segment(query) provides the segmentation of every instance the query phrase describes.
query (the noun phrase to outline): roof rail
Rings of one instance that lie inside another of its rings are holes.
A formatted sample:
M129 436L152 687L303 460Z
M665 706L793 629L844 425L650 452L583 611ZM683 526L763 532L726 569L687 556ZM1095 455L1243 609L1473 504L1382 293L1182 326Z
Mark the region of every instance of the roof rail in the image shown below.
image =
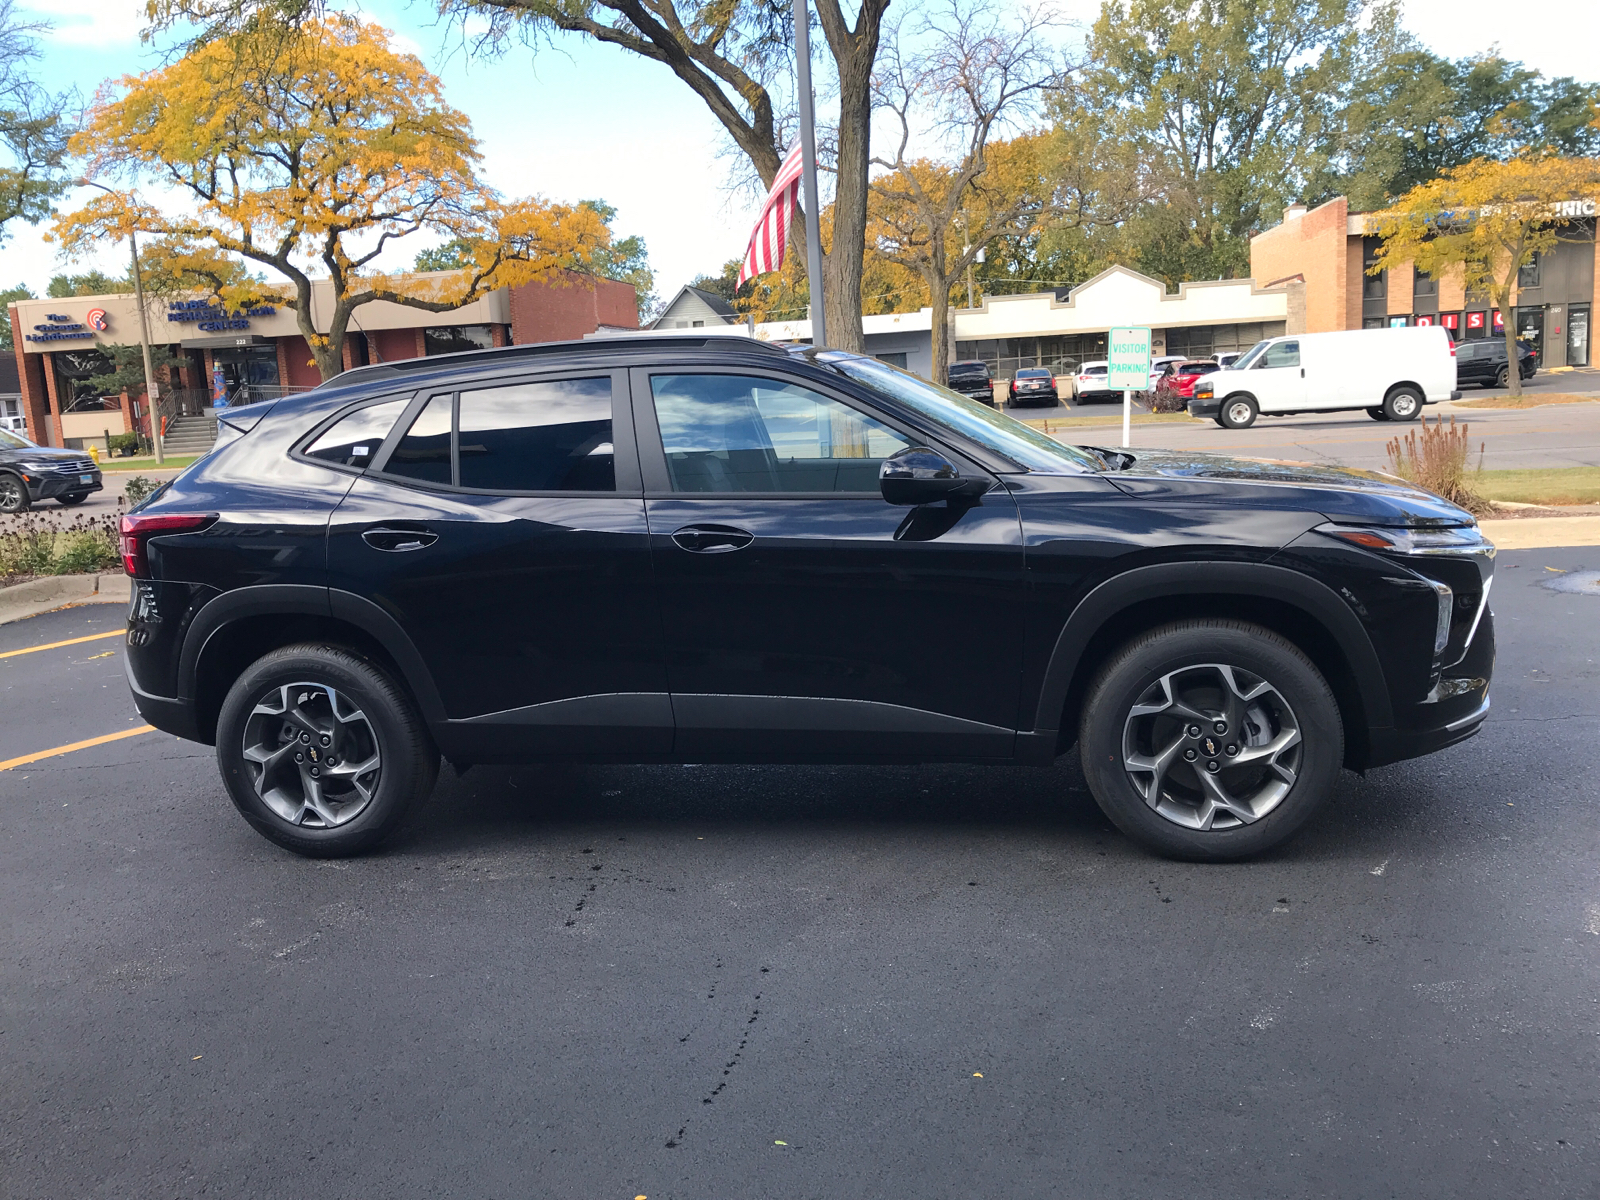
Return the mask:
M598 351L662 346L723 351L742 351L752 349L762 353L784 355L789 352L782 346L758 340L715 335L681 336L652 335L596 338L524 344L376 363L347 370L336 377L339 384L363 379L507 359L536 358L557 353L579 351Z

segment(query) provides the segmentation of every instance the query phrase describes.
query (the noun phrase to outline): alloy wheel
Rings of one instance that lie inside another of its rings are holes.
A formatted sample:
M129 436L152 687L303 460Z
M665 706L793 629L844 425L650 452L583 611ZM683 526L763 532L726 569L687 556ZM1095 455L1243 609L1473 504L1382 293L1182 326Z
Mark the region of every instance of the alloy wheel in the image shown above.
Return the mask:
M0 473L0 512L11 513L23 511L25 495L21 481L13 475L6 473Z
M1129 710L1123 733L1123 764L1131 783L1153 811L1177 825L1203 831L1232 829L1257 822L1278 807L1297 780L1303 746L1299 723L1283 695L1267 680L1227 664L1200 664L1167 673L1150 685Z
M370 803L381 779L381 756L374 730L364 713L333 688L323 684L304 682L276 686L260 698L245 723L242 753L256 793L267 807L289 824L311 828L334 828L355 819Z

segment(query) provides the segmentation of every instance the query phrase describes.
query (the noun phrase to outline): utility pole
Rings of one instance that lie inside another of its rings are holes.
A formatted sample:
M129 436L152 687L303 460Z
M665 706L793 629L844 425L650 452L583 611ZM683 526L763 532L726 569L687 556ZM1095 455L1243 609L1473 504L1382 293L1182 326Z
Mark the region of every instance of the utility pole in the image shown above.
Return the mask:
M164 464L164 440L160 426L158 399L159 392L152 365L147 315L145 308L135 231L130 228L129 237L135 295L139 316L144 377L146 386L146 401L149 411L155 459L158 465ZM109 187L86 178L80 178L75 182L81 186L95 187L115 197L117 193Z
M820 235L820 208L818 191L814 118L814 99L812 90L808 0L794 0L794 20L796 44L798 102L803 152L803 182L808 250L808 276L813 347L820 349L827 346L823 284L822 251Z

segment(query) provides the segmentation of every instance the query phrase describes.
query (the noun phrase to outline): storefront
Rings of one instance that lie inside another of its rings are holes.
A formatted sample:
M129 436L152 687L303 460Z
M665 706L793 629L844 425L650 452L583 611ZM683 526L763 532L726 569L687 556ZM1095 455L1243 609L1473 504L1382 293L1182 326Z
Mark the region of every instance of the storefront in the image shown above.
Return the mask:
M14 301L10 309L20 381L20 408L29 437L43 444L80 447L111 434L135 431L149 435L152 419L138 397L104 396L94 381L112 374L111 345L138 346L140 338L139 314L132 294ZM322 380L293 310L269 303L236 312L205 298L147 298L145 310L161 394L158 416L170 422L218 408L272 398L318 386ZM343 354L345 368L495 346L579 337L601 326L637 327L637 308L633 286L584 276L498 291L452 311L439 314L383 301L358 307L350 323ZM312 296L313 325L326 332L332 309L331 285L319 280Z

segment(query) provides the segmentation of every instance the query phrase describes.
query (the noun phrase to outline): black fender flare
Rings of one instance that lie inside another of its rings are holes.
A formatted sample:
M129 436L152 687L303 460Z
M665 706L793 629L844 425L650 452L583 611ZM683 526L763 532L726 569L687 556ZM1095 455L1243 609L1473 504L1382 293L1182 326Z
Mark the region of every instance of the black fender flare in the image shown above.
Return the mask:
M371 600L342 590L303 584L256 584L220 593L199 609L190 623L180 655L178 677L180 696L194 699L200 662L213 638L228 625L253 616L302 614L342 620L362 630L378 642L399 668L426 721L432 724L445 720L443 701L425 661L399 623Z
M1320 624L1340 647L1354 676L1369 728L1392 726L1393 712L1382 667L1370 638L1353 611L1332 589L1296 570L1259 563L1190 561L1146 566L1127 570L1097 585L1076 605L1059 634L1046 671L1037 706L1034 727L1039 732L1058 731L1064 704L1086 650L1102 627L1119 612L1140 601L1189 594L1236 594L1271 599L1293 606Z

